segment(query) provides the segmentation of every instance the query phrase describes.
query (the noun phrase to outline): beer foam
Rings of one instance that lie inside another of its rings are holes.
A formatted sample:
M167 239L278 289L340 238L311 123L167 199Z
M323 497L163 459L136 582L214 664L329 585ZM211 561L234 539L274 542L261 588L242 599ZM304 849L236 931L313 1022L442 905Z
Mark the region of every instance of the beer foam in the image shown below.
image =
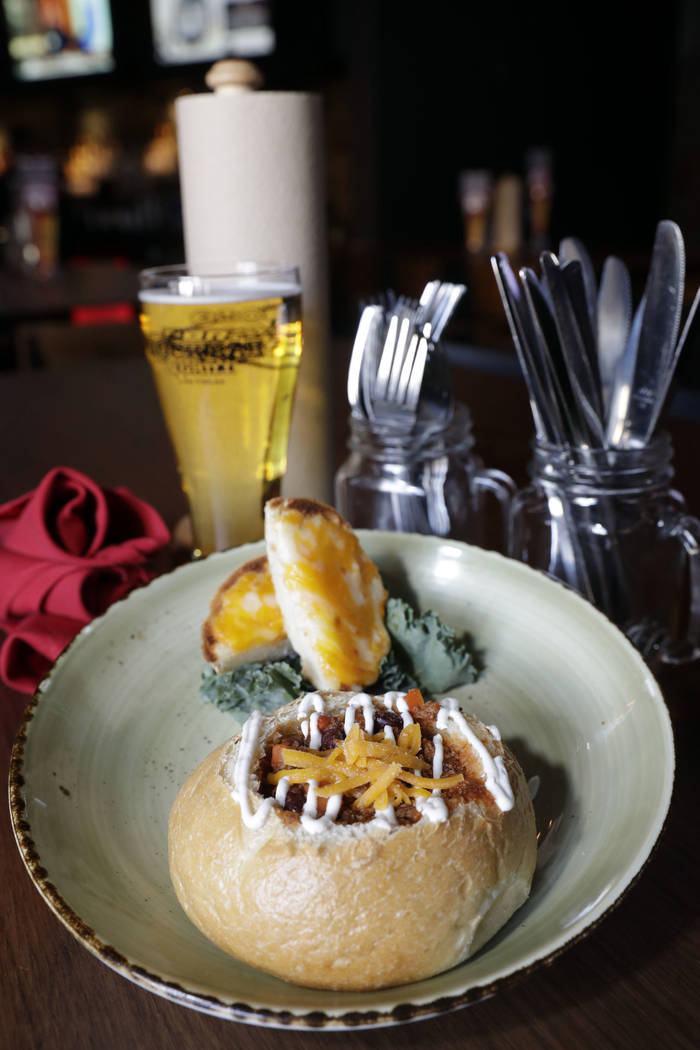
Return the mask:
M204 294L190 294L191 288L186 277L173 281L171 290L144 290L139 292L139 301L163 305L196 305L200 306L263 301L288 298L300 295L302 290L298 283L284 283L280 282L265 284L252 281L237 281L235 285L227 284L224 279L216 282L216 287L210 289ZM178 288L178 281L184 283Z

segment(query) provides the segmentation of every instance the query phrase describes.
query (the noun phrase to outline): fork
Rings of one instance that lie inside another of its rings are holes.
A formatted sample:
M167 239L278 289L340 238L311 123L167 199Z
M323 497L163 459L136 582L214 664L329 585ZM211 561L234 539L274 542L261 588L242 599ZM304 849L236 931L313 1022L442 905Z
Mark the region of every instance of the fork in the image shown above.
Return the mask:
M373 353L378 331L383 325L384 319L384 308L377 304L370 304L363 309L354 342L348 371L347 388L348 400L353 413L366 412L366 401L363 406L365 390L363 379L367 369L367 360Z
M396 345L392 346L391 324L369 406L373 421L380 425L396 427L409 431L414 427L428 351L428 341L424 336L408 339L408 326L403 320L398 340L395 333L399 325L394 326L393 339ZM380 373L385 354L391 356L391 368Z
M436 281L426 284L418 304L397 301L389 321L386 337L368 401L369 413L372 419L379 424L401 425L403 429L410 430L416 423L423 380L426 366L457 303L466 290L464 286Z
M373 383L373 394L381 400L393 398L398 388L401 372L410 344L409 340L412 326L412 315L410 311L397 307L390 316L383 348Z
M386 337L384 348L377 372L375 388L380 399L400 397L406 385L413 361L417 353L420 333L430 337L430 329L426 330L427 325L442 302L441 293L444 287L439 280L429 281L425 287L418 302L401 296L395 301ZM410 335L410 342L406 343Z
M436 288L428 301L424 304L424 313L417 323L426 337L430 339L432 344L437 344L460 299L466 291L466 285L446 283L446 282Z

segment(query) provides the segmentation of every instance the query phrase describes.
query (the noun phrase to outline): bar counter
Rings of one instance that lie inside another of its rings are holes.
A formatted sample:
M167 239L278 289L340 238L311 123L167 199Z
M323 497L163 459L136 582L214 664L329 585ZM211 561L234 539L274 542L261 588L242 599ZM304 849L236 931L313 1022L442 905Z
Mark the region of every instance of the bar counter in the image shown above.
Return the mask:
M641 876L597 926L550 962L517 978L490 998L434 1018L391 1027L326 1033L250 1026L205 1015L153 995L110 970L88 952L54 916L32 884L17 849L7 811L1 823L0 884L3 888L0 1044L10 1050L121 1050L125 1047L262 1050L310 1050L331 1044L342 1049L403 1047L424 1050L495 1048L499 1050L645 1050L682 1050L696 1046L700 1029L698 892L698 727L700 667L658 673L674 726L677 765L674 795L665 828ZM3 450L0 497L3 502L34 488L45 472L56 465L75 467L105 486L124 485L155 506L172 528L184 512L184 501L147 367L138 357L58 370L0 374L0 446ZM466 366L454 369L458 395L471 407L477 451L489 467L500 467L522 484L527 474L532 422L522 382L516 374ZM676 481L692 513L700 514L700 473L696 467L700 422L676 417L669 425L675 444ZM3 775L7 783L10 750L28 698L0 685ZM333 444L336 464L344 457L345 417L342 387L347 358L346 348L337 352Z

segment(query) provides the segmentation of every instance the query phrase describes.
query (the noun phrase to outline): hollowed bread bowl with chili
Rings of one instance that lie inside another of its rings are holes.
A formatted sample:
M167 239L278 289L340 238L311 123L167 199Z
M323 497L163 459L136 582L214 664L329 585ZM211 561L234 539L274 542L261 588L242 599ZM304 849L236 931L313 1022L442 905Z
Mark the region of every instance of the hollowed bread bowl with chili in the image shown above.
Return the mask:
M184 783L172 808L169 825L170 873L177 897L192 922L219 947L249 965L303 986L340 990L373 989L420 980L453 967L481 948L528 897L536 859L535 821L527 784L520 766L495 729L460 711L455 701L423 703L421 696L323 691L304 696L267 716L255 712L237 736L213 751Z

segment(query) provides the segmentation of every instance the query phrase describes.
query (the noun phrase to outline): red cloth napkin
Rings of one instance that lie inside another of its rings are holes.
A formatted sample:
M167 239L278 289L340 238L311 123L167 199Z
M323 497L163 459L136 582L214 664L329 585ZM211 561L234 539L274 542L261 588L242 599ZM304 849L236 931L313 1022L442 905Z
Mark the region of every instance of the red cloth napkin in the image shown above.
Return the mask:
M0 650L0 677L13 688L30 694L64 647L84 625L118 599L155 576L147 561L170 541L168 529L156 511L125 488L103 489L81 472L59 466L47 473L35 490L0 507L0 629L7 635Z

